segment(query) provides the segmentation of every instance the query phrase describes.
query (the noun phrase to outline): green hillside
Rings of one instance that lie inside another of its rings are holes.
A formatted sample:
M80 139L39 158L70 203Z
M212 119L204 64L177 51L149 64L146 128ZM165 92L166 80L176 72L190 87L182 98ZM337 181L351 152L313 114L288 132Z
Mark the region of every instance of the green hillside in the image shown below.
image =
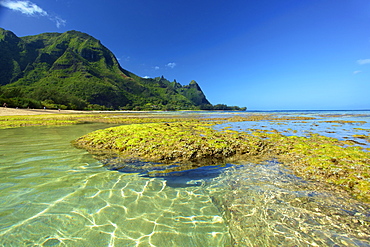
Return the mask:
M96 39L87 34L76 31L70 31L63 33L46 33L32 36L18 37L12 32L0 28L0 102L5 102L10 106L39 108L43 107L67 109L100 109L155 110L198 109L210 107L210 103L206 98L198 84L194 80L188 85L183 86L175 81L171 82L162 77L151 79L144 79L122 68L113 54Z

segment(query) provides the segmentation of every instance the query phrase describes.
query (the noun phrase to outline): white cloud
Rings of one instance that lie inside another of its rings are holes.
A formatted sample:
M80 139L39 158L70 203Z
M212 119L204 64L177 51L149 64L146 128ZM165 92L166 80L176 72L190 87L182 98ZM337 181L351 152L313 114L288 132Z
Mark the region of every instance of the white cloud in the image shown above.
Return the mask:
M357 74L363 72L359 70L357 70L353 72L353 74Z
M155 70L159 70L161 68L159 66L155 66L154 68Z
M357 60L357 63L361 65L368 64L370 64L370 59L359 59L361 60Z
M0 6L1 5L12 10L19 11L24 14L29 15L39 15L46 16L48 15L46 11L45 11L41 8L35 4L31 2L27 1L18 1L4 0L0 2Z
M57 28L61 28L59 27L64 26L66 25L66 20L63 19L59 17L56 16L54 17L49 18L54 21L55 21Z
M176 65L176 63L172 62L169 63L165 66L172 68L174 68Z
M151 77L147 76L142 77L145 79L149 79Z
M57 27L65 26L66 22L67 21L55 15L51 15L37 5L27 0L0 0L0 5L4 7L8 8L12 10L21 12L23 14L30 16L43 16L48 17L51 21L55 22Z

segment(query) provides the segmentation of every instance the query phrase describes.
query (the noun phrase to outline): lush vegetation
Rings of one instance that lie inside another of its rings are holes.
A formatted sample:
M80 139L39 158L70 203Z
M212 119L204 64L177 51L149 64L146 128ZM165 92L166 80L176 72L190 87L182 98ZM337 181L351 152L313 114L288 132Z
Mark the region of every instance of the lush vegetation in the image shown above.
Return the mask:
M213 105L209 104L205 104L198 107L202 110L220 110L237 111L244 111L248 108L244 107L234 106L229 106L225 104L219 104Z
M87 34L75 31L70 31L63 33L47 33L24 37L18 37L11 32L0 28L0 101L2 105L5 101L9 107L32 108L70 109L105 110L117 109L132 110L176 110L183 109L195 110L211 106L198 84L193 80L189 85L183 86L175 81L171 82L162 77L151 79L142 78L122 68L113 54L96 39Z

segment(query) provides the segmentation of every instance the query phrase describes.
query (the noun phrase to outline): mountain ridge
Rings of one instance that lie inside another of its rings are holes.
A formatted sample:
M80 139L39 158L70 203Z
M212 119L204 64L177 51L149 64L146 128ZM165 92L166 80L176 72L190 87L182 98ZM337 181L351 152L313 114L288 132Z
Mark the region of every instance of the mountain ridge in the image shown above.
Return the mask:
M151 78L142 78L122 68L114 54L97 39L85 33L73 30L62 33L49 33L20 37L16 36L13 32L0 28L0 100L7 101L9 105L21 107L75 109L114 109L137 110L165 110L200 109L212 106L196 81L192 81L184 86L175 81L171 82L163 77Z

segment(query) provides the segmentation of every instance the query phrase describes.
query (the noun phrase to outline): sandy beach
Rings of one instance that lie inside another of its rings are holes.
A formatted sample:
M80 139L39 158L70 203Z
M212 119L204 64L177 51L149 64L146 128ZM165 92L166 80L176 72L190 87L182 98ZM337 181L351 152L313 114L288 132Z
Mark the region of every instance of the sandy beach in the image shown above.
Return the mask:
M32 115L51 114L60 114L79 113L83 113L82 111L66 110L60 110L42 109L20 109L5 107L0 107L0 116L6 116L25 115Z

